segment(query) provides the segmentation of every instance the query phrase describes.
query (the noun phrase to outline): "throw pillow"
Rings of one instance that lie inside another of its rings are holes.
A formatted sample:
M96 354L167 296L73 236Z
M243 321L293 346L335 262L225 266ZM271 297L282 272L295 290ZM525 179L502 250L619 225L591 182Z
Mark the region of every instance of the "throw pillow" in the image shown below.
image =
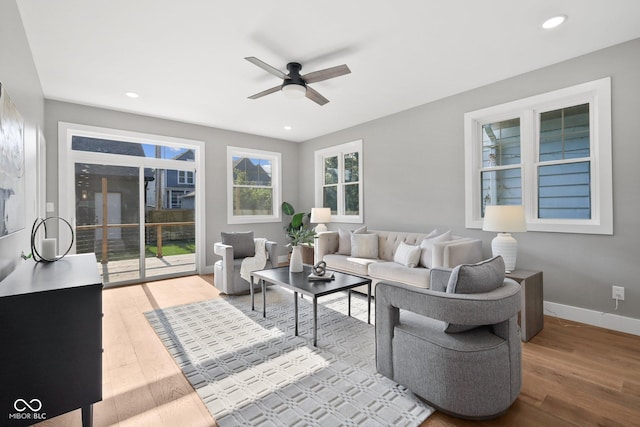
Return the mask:
M360 234L362 233L353 233L351 237L351 256L358 258L369 258L374 259L378 257L378 235L375 233Z
M505 265L501 256L497 256L476 264L463 264L456 267L452 270L447 286L446 293L466 294L481 293L489 292L502 286L504 282L505 274ZM473 329L482 325L460 325L446 323L444 331L448 333L455 333L462 332Z
M366 225L353 231L347 230L340 228L338 229L339 237L338 254L347 255L351 255L351 236L354 234L362 234L367 232L367 228Z
M420 246L410 245L404 242L400 242L400 244L396 250L394 257L394 262L395 262L410 268L415 268L420 260L421 250Z
M222 244L233 246L233 254L235 259L250 257L255 256L255 247L253 231L248 232L221 232L222 240Z
M421 248L420 265L427 268L432 268L433 266L432 260L433 256L433 249L434 243L446 241L451 240L451 230L434 237L428 237L423 240L420 245Z
M489 292L502 286L505 278L505 266L503 258L499 255L475 264L465 264L459 265L452 270L447 286L446 293L469 294Z
M437 236L439 233L437 228L433 230L426 235L425 238L431 238Z

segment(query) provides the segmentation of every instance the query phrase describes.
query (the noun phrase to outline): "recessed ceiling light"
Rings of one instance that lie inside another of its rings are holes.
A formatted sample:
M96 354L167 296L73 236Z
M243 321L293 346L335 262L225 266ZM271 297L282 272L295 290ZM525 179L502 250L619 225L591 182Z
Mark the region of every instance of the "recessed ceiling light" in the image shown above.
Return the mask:
M284 126L284 129L288 131L288 130L292 130L292 127L287 125L288 126Z
M542 24L542 28L546 29L550 29L555 28L564 23L568 16L564 15L559 15L548 19Z
M139 94L135 92L127 92L124 94L128 97L133 98L138 98L139 96Z

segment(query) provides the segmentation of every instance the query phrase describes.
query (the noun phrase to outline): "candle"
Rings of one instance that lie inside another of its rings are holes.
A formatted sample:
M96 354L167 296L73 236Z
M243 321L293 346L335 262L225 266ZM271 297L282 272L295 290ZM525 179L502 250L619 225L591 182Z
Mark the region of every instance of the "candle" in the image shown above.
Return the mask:
M57 254L56 245L56 238L45 238L42 242L42 251L41 255L45 260L52 261L56 259L56 252Z

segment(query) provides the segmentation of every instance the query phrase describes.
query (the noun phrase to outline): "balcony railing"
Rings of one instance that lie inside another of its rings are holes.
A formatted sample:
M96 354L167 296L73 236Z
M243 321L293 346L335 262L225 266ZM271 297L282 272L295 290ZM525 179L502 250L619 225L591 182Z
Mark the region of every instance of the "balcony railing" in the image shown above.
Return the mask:
M110 224L80 225L76 226L77 235L76 244L78 254L79 253L99 251L95 246L95 230L101 230L100 263L105 264L109 262L109 253L110 245L109 230L114 229L122 229L127 236L124 240L134 243L139 248L139 235L136 229L142 225L137 223L130 224ZM168 241L191 239L195 239L194 221L181 221L179 222L145 223L146 237L146 242L153 241L153 233L155 236L157 251L155 256L158 258L163 258L163 233L170 233ZM86 232L93 232L89 234L94 238L89 238ZM172 229L176 227L183 227L180 229ZM180 238L176 239L177 234ZM134 255L132 258L139 257Z

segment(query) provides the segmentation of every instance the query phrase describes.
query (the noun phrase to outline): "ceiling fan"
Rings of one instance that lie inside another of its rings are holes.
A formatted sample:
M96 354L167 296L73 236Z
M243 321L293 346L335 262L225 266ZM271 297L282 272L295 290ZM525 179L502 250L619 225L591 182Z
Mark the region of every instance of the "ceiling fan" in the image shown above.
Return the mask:
M289 75L255 57L245 57L246 60L283 80L282 84L258 93L248 97L250 99L256 99L281 90L285 96L293 98L300 98L304 96L322 106L330 101L312 88L308 86L308 84L326 80L350 73L350 69L345 64L309 73L304 75L300 75L302 64L295 62L291 62L287 64L287 68Z

